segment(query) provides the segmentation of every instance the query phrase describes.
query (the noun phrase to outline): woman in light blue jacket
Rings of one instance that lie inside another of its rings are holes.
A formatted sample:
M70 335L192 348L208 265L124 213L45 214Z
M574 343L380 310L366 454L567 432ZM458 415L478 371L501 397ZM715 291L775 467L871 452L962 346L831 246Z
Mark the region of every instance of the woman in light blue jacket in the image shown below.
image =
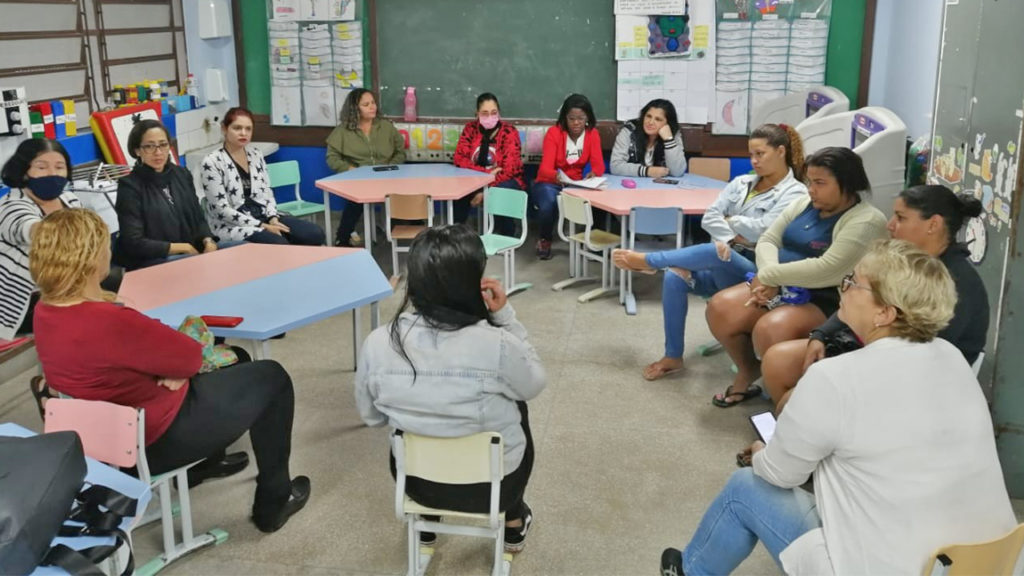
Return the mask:
M541 363L498 280L483 277L487 258L480 237L465 225L432 227L417 235L410 248L406 297L392 322L370 333L360 353L355 388L356 404L364 421L371 426L383 426L431 437L461 437L483 432L500 432L504 440L504 477L501 488L500 509L506 512L505 549L510 552L521 551L533 514L522 498L533 466L533 444L529 425L526 401L538 396L547 383ZM490 497L488 485L446 485L408 477L405 492L423 506L478 513L488 511ZM430 533L421 533L421 544L432 544L435 537Z
M613 260L616 266L629 270L652 274L661 269L665 269L662 297L665 338L665 353L661 359L645 367L642 374L646 380L656 380L683 368L684 335L688 293L710 296L723 289L743 282L747 273L756 271L753 249L760 236L793 200L806 196L807 188L803 181L803 149L799 134L791 126L766 124L754 130L747 142L754 173L737 177L729 183L703 217L702 226L712 238L712 242L669 251L645 254L628 250L613 250Z

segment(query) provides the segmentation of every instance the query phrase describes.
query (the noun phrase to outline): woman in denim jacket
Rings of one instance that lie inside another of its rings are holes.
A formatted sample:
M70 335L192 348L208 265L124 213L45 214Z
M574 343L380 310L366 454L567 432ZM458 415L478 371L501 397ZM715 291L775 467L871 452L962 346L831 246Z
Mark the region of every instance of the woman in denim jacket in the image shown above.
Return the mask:
M407 294L393 321L369 334L359 358L355 388L356 404L364 421L371 426L384 426L430 437L461 437L483 432L500 432L504 440L504 474L499 507L506 512L505 549L510 552L521 551L533 514L522 498L533 466L533 451L526 401L536 397L546 385L545 373L537 355L498 281L483 276L487 258L480 237L464 225L429 228L416 237L409 250ZM424 506L469 512L486 512L489 505L489 485L446 485L409 477L405 493ZM434 536L428 532L420 535L422 544L433 544Z

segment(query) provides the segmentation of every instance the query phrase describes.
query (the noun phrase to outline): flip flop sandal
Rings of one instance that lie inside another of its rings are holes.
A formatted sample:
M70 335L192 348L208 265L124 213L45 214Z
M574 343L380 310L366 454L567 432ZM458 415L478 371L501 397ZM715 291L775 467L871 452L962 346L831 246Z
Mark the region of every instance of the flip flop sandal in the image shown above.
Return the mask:
M736 463L737 467L741 468L748 467L752 466L752 455L746 451L743 451L736 454Z
M30 391L36 403L41 419L45 421L44 399L54 398L48 384L43 376L37 375L30 380Z
M762 392L761 387L757 385L750 385L747 390L740 392L732 392L732 385L729 385L724 394L717 394L712 398L712 402L715 406L725 408L732 407L753 398L760 396ZM728 398L738 395L742 397L739 400L729 401Z
M644 274L651 275L657 274L659 270L651 268L641 268L629 265L626 261L621 268L632 272ZM617 265L613 263L617 267L621 267Z

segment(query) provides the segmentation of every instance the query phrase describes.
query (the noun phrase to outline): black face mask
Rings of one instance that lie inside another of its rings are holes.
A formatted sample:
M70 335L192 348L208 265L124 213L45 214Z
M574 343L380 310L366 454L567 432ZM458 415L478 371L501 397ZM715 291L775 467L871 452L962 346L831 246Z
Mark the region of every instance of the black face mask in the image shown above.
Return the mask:
M56 175L30 178L27 181L26 186L32 193L35 196L41 200L48 201L59 198L67 186L68 182L67 177Z

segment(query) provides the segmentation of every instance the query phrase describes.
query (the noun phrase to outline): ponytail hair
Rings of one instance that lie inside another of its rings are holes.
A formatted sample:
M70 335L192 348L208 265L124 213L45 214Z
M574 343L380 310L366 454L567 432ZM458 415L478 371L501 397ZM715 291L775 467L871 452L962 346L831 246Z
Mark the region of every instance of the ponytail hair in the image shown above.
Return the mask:
M793 172L795 179L802 181L804 177L805 165L803 144L799 133L791 126L784 124L763 124L755 129L750 135L749 139L763 139L772 147L782 146L786 149L785 156L786 164Z
M919 185L901 191L898 196L908 208L915 210L920 213L922 219L927 219L937 214L942 217L950 245L955 244L957 234L967 219L980 216L982 209L982 202L972 195L963 193L955 194L949 188L939 185Z

